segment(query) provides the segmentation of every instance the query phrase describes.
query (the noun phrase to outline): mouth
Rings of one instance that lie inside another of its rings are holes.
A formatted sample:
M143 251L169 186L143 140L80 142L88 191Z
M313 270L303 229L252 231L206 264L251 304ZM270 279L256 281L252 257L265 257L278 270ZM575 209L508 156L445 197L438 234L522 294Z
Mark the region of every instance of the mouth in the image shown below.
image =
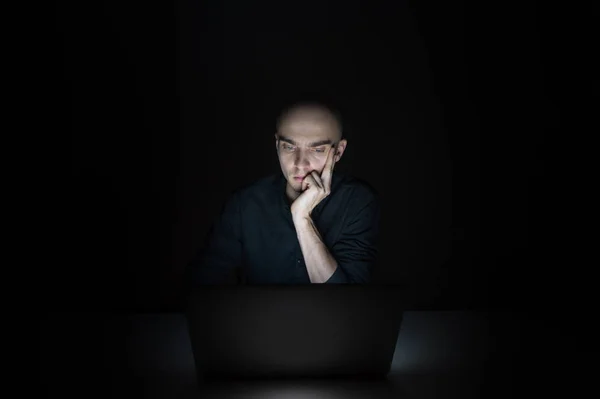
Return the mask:
M294 179L296 181L301 181L305 178L303 177L301 177L295 176Z

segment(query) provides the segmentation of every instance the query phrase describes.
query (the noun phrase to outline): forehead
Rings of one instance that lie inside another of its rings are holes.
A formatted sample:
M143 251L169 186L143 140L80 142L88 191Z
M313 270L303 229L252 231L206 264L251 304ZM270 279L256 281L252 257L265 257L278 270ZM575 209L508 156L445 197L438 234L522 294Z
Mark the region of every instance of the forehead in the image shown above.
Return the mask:
M319 110L297 110L283 117L280 122L278 129L280 135L284 136L299 142L310 142L318 140L324 140L328 139L335 140L339 133L339 127L334 117L326 112Z

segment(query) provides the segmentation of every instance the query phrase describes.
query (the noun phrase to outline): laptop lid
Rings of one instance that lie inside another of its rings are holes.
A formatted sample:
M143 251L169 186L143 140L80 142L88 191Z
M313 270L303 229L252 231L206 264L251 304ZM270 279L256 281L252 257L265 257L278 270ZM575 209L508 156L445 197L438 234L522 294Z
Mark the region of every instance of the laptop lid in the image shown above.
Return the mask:
M197 370L201 378L280 377L307 377L355 375L384 375L389 372L402 319L402 312L396 287L369 285L274 285L206 286L190 295L187 313L189 332Z

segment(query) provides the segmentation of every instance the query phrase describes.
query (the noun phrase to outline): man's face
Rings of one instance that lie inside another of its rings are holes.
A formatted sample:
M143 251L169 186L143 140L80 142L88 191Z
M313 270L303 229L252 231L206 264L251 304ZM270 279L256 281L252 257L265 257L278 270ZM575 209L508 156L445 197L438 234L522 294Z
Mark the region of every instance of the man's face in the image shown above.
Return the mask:
M337 147L331 150L336 150L335 162L339 161L346 147L346 140L340 140L340 133L338 125L332 117L322 113L307 111L305 112L297 112L283 119L279 127L278 132L275 136L278 156L282 172L288 183L288 194L290 190L298 194L302 192L302 180L313 171L321 174L325 165L328 152L333 143Z

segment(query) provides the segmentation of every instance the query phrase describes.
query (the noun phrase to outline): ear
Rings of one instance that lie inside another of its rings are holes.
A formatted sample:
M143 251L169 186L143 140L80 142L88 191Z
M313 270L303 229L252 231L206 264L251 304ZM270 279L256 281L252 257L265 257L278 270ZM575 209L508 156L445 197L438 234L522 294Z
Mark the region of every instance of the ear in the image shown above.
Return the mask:
M341 140L340 140L337 146L336 151L335 162L339 162L339 161L343 155L347 146L347 140L343 139Z

